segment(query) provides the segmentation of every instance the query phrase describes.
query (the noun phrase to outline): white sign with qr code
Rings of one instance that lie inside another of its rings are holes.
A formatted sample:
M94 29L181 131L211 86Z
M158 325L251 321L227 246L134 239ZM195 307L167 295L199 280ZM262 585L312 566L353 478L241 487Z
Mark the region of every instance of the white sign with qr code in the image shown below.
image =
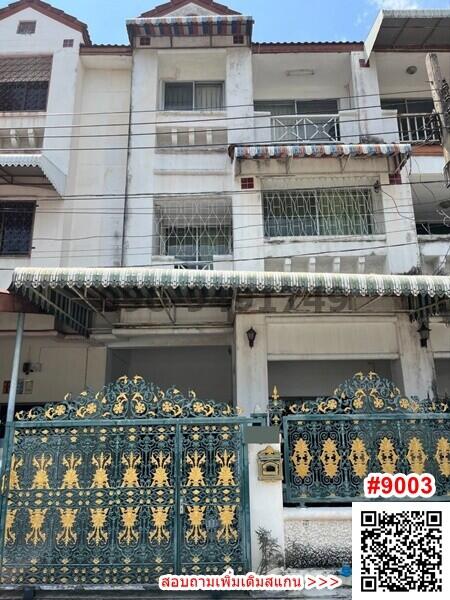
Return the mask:
M405 591L409 600L450 599L450 502L429 502L353 502L352 510L352 600L366 600L380 597L394 599L406 598Z

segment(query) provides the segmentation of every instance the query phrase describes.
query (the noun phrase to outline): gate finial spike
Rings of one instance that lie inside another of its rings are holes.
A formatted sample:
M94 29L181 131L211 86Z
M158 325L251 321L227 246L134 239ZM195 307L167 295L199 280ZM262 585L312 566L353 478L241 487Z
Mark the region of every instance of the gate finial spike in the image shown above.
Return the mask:
M272 399L275 401L277 401L280 397L278 390L276 385L274 385L272 393Z

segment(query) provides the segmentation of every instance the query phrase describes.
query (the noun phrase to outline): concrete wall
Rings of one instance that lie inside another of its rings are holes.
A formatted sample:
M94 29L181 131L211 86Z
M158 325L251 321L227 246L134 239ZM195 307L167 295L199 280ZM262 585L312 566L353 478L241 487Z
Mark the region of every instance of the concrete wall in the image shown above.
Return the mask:
M104 347L93 344L78 336L65 337L55 334L52 317L44 317L37 315L28 315L26 319L19 377L31 383L33 392L17 395L17 403L38 404L48 402L61 401L67 393L77 394L89 387L95 390L99 389L105 384L106 351ZM15 315L4 313L0 316L0 403L6 403L8 396L3 390L4 382L11 379L12 360L15 338L13 332L9 331L11 323L15 323ZM23 373L22 365L26 362L40 363L42 370L28 374Z
M185 395L190 389L194 390L199 398L210 399L229 403L233 403L232 384L231 351L228 347L213 346L211 347L196 347L142 348L126 350L111 350L109 354L108 367L108 379L112 381L125 374L131 377L137 374L154 383L165 390L174 385Z
M317 568L334 568L352 564L352 533L351 508L337 508L333 507L315 508L295 508L284 508L285 547L286 557L286 567L294 569Z

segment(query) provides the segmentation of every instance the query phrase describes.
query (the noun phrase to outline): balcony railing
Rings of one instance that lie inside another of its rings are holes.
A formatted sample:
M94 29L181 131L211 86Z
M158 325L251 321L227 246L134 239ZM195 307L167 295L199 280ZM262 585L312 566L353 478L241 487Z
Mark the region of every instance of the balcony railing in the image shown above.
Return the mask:
M440 144L441 140L439 120L436 114L428 113L412 113L408 114L398 114L398 122L400 134L401 142L431 144Z
M227 143L227 130L223 128L185 127L180 126L168 127L157 127L157 146L159 149L172 148L181 148L182 151L190 148L188 147L197 148L200 150L205 150L205 148L220 149L221 146L226 147Z
M340 140L339 121L339 116L335 114L323 114L319 115L295 115L271 116L272 140L278 142L292 142L333 143Z

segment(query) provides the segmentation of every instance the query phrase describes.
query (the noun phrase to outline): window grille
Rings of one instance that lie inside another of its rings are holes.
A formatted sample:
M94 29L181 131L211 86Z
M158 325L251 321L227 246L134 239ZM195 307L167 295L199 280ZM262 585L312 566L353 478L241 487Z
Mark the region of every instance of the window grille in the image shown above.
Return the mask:
M0 111L42 111L46 110L48 91L51 71L52 57L12 57L0 59Z
M34 34L36 30L36 21L20 21L17 28L17 34L27 35Z
M372 190L368 188L335 188L317 190L313 189L269 191L263 193L265 237L317 236L370 235L377 233L379 228L374 215Z
M0 255L28 255L31 249L33 224L35 208L35 204L28 202L0 202Z
M164 107L165 110L221 110L223 107L223 82L165 82Z
M162 202L155 207L156 226L160 241L159 248L159 255L172 257L185 263L200 264L211 262L216 255L228 255L232 253L232 226L231 203L223 202L193 202L186 201L182 203Z

